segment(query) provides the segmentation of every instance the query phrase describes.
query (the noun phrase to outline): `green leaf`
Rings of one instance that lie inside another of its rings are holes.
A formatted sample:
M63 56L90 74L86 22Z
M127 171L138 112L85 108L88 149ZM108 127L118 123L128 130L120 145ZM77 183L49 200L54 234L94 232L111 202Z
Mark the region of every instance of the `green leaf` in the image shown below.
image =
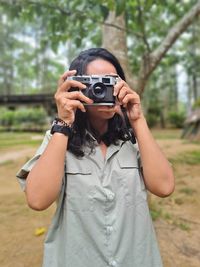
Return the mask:
M116 9L115 7L116 16L120 16L125 10L126 5L126 1L122 0L118 0L114 1L116 2Z
M109 12L109 10L106 6L100 5L101 12L103 17L104 21L107 19Z

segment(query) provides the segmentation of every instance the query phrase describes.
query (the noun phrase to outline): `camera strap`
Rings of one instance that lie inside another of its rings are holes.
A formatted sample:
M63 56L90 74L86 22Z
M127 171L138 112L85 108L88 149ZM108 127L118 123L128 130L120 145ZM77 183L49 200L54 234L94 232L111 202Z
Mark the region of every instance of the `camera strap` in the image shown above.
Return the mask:
M120 115L122 119L122 123L124 131L124 137L127 139L125 140L129 140L134 144L136 144L136 140L135 135L129 121L127 116L126 113L126 109L123 107L121 107L122 114L121 112Z

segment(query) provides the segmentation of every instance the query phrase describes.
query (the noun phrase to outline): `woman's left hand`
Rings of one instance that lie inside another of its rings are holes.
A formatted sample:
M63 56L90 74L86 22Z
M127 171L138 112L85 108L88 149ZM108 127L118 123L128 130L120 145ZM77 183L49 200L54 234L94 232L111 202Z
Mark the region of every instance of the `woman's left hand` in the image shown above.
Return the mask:
M122 105L127 111L127 115L131 124L132 121L133 123L140 118L141 118L143 113L142 112L141 104L139 95L129 87L129 85L123 80L121 80L115 85L114 90L114 96L116 96L120 105Z

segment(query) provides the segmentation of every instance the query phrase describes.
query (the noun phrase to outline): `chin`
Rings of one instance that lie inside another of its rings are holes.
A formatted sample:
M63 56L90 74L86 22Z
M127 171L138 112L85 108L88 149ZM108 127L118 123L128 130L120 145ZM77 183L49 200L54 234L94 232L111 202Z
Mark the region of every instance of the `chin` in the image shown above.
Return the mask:
M101 119L99 120L103 119L106 120L110 119L115 115L116 111L114 108L115 107L103 106L89 106L91 107L87 107L87 112L89 115L91 119L96 120Z
M111 119L115 114L115 112L109 112L101 111L103 112L99 112L99 118L106 119Z
M101 118L106 119L110 119L115 115L109 115L105 114L107 115L101 116Z

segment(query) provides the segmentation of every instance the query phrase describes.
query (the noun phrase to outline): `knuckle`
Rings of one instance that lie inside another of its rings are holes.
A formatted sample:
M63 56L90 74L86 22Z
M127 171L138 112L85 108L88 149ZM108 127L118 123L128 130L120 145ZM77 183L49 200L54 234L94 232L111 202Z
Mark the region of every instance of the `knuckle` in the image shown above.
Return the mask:
M58 93L55 93L54 96L54 100L55 98L56 102L58 101L59 97Z
M60 94L58 93L57 92L54 96L55 101L57 102L61 102L62 98Z
M80 92L79 91L75 91L75 97L79 97L80 96Z

